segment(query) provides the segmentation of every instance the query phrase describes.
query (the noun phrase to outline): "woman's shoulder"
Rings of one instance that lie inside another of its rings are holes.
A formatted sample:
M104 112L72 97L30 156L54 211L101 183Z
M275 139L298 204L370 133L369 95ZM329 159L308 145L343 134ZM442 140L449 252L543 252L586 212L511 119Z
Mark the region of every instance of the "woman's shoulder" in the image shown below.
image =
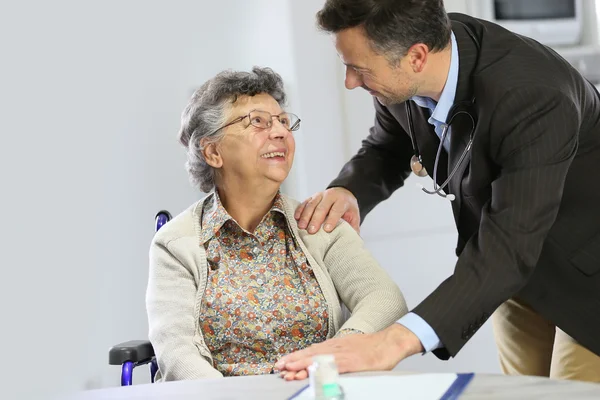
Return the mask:
M166 245L170 242L186 237L192 237L199 236L201 227L200 221L202 209L205 199L209 196L206 196L187 207L187 208L175 216L155 233L153 242L159 244Z
M304 229L300 229L294 216L295 210L301 203L301 202L287 195L282 194L286 208L286 213L292 229L298 232L299 235L307 245L312 244L315 242L328 245L335 243L337 238L341 236L352 241L362 242L362 240L356 231L344 220L340 219L332 232L326 232L322 225L317 232L313 234L308 233L308 231Z
M279 193L283 201L284 208L284 212L289 225L290 225L290 229L301 236L308 233L307 231L299 228L298 226L298 222L295 218L294 214L296 209L301 203L301 202L290 196L283 193Z
M295 209L301 202L290 196L284 193L280 193L281 197L282 198L284 203L292 212L292 215ZM286 212L289 210L285 210Z

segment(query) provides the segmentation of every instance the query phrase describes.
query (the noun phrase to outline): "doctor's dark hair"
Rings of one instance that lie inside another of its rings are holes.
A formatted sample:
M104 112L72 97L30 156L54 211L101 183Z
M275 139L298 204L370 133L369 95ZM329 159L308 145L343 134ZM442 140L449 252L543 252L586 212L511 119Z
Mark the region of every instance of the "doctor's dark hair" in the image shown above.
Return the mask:
M442 0L326 0L324 7L317 14L317 23L322 30L331 33L335 33L353 27L362 26L375 51L386 56L391 63L395 63L406 54L409 48L417 43L422 43L428 46L431 51L438 51L443 49L449 44L451 33L451 25Z

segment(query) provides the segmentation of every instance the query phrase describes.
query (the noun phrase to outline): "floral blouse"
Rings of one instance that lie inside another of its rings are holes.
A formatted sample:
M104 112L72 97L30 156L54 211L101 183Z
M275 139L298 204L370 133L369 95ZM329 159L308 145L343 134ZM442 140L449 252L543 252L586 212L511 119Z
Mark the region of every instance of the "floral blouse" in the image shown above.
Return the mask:
M265 374L273 372L273 364L283 355L325 340L328 333L328 312L324 297L306 257L288 229L281 198L278 194L271 209L252 233L246 231L227 213L215 191L205 203L203 209L201 242L206 249L208 264L208 279L202 304L200 324L204 339L212 355L215 368L225 376ZM355 332L339 332L343 335Z

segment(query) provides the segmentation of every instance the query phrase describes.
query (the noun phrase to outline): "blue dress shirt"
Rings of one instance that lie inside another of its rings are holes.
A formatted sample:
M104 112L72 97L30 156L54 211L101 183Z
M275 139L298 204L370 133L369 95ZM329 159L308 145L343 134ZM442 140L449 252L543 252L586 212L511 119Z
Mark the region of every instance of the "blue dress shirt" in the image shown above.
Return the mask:
M431 98L419 96L414 96L410 99L421 107L429 109L430 115L428 122L433 125L436 133L441 140L443 129L450 110L454 102L458 81L459 61L457 43L453 32L451 38L452 46L450 67L447 79L438 103ZM444 147L448 152L450 140L450 132L448 132L444 143Z
M454 102L457 87L459 66L458 50L455 36L452 32L451 37L452 46L450 67L447 79L438 103L431 98L419 96L414 96L410 99L421 107L429 109L430 114L428 121L433 126L436 133L441 140L443 129L449 112ZM410 312L397 321L416 335L419 339L424 348L425 352L429 352L443 346L437 335L430 325L417 314ZM449 128L444 143L444 147L448 152L451 133Z

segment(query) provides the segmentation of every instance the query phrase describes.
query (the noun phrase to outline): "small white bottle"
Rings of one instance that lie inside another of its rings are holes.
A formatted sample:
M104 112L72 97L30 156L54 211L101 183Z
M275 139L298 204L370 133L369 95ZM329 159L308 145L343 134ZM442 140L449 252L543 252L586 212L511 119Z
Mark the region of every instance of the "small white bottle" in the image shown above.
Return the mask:
M313 364L308 368L309 374L310 389L315 400L343 400L345 397L341 386L339 383L339 374L335 360L333 355L320 355L313 357Z

